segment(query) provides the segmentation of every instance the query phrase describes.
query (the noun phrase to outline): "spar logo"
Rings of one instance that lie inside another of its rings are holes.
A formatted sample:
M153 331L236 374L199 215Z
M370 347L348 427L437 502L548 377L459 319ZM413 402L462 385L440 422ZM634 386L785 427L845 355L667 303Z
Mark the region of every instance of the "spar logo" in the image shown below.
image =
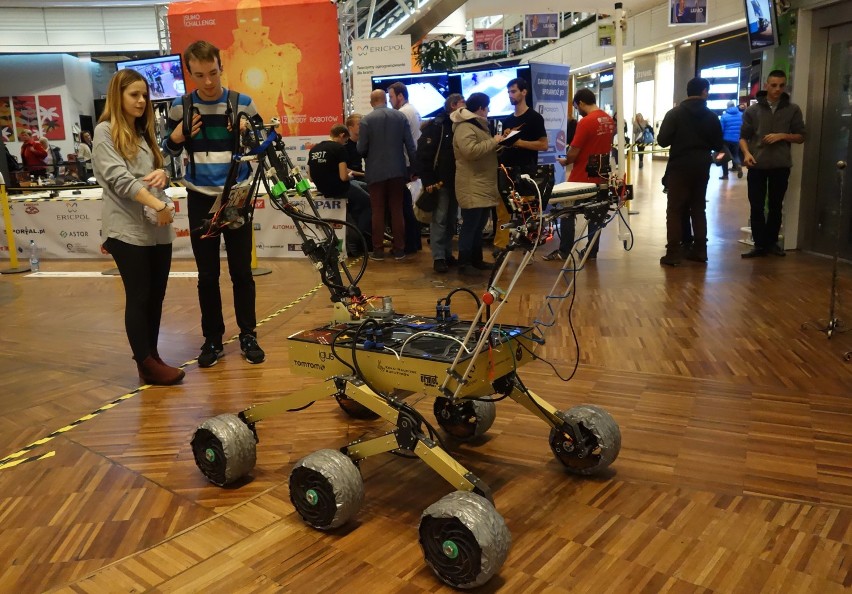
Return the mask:
M264 199L259 198L255 200L255 209L265 209L265 199Z
M32 204L26 206L25 211L28 214L38 214L40 211L37 206L36 206Z

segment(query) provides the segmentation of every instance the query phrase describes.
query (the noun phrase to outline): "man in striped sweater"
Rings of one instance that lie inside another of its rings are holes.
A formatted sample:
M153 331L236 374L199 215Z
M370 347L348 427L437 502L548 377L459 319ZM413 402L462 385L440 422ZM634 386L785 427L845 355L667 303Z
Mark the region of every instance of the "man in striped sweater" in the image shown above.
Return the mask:
M176 156L186 149L190 156L190 165L184 179L187 190L188 216L191 231L202 227L204 220L210 218L210 211L216 199L223 191L238 133L239 112L250 117L258 113L250 96L239 94L235 113L228 91L221 83L222 66L219 49L205 41L196 41L184 51L184 61L197 88L191 95L192 108L191 131L184 130L184 98L177 98L169 110L169 135L166 142L167 151ZM263 362L266 356L256 340L255 285L251 272L252 226L245 223L239 229L222 229L232 285L236 321L240 331L240 348L247 361L254 364ZM220 236L202 238L197 232L191 232L191 243L198 270L198 288L202 330L205 340L198 358L199 367L212 367L222 354L225 329L219 283L220 271ZM237 181L248 178L249 169L246 165Z

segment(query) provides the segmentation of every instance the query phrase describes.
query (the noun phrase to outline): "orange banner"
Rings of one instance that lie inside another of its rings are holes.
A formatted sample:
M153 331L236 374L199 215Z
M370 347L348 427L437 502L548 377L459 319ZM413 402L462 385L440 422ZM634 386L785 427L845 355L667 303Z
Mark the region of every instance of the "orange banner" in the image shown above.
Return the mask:
M262 7L260 0L197 0L170 4L168 17L172 51L180 54L193 41L206 40L221 49L224 86L252 97L265 121L276 114L282 119L281 133L286 136L309 135L327 135L334 124L343 122L342 92L336 6L326 0L264 0ZM187 78L189 88L192 79Z

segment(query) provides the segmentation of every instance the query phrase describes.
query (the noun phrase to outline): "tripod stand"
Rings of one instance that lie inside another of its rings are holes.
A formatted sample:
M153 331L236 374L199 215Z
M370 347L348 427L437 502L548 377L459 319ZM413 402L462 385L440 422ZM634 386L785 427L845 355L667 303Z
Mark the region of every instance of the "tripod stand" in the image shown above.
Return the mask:
M837 217L835 247L833 261L830 302L828 320L826 324L822 326L822 321L812 322L807 322L802 324L802 328L814 328L826 334L829 339L836 333L847 332L847 328L841 329L842 321L836 317L835 312L837 290L838 270L837 272L840 244L840 238L842 226L842 218L844 187L844 171L847 165L845 161L838 161L836 165L838 178L839 188L838 210ZM847 361L852 357L852 350L844 355Z

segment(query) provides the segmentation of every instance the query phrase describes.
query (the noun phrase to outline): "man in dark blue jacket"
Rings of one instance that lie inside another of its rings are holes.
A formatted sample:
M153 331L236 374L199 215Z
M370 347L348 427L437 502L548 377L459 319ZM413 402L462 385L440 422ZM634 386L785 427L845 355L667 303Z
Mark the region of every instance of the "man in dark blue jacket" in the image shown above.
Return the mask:
M726 110L720 117L723 133L723 139L728 153L732 162L733 169L741 179L743 175L739 145L740 131L742 124L742 113L733 101L729 101ZM723 174L720 179L728 179L728 159L726 158L721 164Z
M707 228L705 208L705 197L711 163L711 152L723 150L722 130L718 117L706 107L706 101L709 91L709 81L702 78L692 78L687 85L687 99L666 114L657 136L658 145L671 148L666 173L668 191L666 216L667 236L666 254L659 260L662 265L678 266L684 256L682 242L684 213L688 212L692 220L693 232L693 242L685 256L688 260L707 262Z
M783 199L786 192L792 161L790 148L792 143L804 143L805 126L800 108L791 102L788 94L784 92L787 81L785 73L779 69L769 73L764 90L757 94L757 103L745 109L741 131L740 146L743 153L743 162L749 169L747 181L752 234L754 241L754 249L742 254L743 258L761 257L770 253L780 256L786 255L784 249L778 245L779 232L781 227ZM768 202L768 215L763 214Z
M383 244L386 206L390 211L393 240L393 255L396 260L404 260L405 226L403 215L403 195L406 182L410 179L410 172L407 162L414 163L416 151L408 120L404 114L387 106L387 98L384 90L376 89L369 95L373 111L361 119L359 129L358 152L365 157L366 180L372 209L372 232L373 250L369 258L376 260L384 260Z

